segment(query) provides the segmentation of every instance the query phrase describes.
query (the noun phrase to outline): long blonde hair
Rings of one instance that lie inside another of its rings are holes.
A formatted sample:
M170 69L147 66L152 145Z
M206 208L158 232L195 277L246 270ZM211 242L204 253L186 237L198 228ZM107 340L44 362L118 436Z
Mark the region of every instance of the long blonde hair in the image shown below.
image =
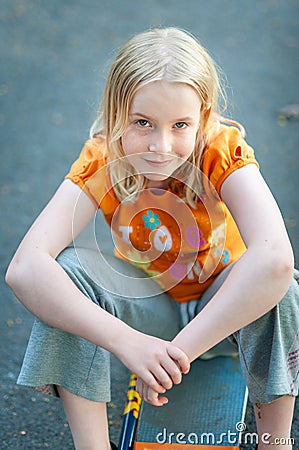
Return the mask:
M195 207L198 200L198 194L201 190L201 161L204 150L215 128L222 120L219 109L219 97L226 103L225 95L222 88L215 63L206 51L190 33L177 28L170 27L153 29L139 34L134 37L120 50L115 59L108 76L98 115L90 130L91 139L100 134L105 135L108 162L116 162L111 165L110 176L113 188L118 199L122 201L128 198L135 200L139 192L146 186L146 178L140 173L136 174L135 169L126 161L121 142L121 138L128 125L129 110L134 95L138 89L152 82L162 80L187 84L195 89L198 94L202 104L200 125L197 134L195 148L187 162L180 167L180 179L188 179L188 185L185 186L184 193L185 200L190 206ZM239 126L236 122L225 119L223 120ZM177 185L175 177L172 184Z

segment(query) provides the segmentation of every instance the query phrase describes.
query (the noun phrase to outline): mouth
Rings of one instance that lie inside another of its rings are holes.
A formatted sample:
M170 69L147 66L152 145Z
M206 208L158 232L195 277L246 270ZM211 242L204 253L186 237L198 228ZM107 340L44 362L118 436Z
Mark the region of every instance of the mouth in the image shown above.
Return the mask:
M145 163L146 162L150 165L154 167L163 167L168 165L171 161L172 160L166 160L162 161L152 160L145 159Z

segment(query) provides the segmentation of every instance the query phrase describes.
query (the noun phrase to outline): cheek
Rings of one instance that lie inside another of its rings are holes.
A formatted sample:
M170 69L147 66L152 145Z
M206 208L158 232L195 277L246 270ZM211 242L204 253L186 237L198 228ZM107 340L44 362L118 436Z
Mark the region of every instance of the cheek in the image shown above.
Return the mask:
M128 155L132 153L132 143L134 143L134 139L132 139L130 131L127 130L123 135L121 139L121 141L123 149L125 155Z
M133 130L128 129L123 135L121 139L121 141L124 153L127 155L135 154L136 153L141 152L142 143L139 135Z
M187 135L179 142L178 143L178 150L177 152L180 157L185 158L183 159L188 158L193 151L195 146L196 140L196 133L191 133Z

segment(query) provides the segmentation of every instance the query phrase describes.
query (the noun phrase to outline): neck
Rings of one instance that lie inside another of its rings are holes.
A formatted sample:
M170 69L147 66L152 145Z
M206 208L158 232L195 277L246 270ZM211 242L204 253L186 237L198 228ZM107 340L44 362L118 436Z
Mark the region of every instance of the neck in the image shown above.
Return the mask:
M147 187L150 189L156 189L167 190L168 188L168 181L167 179L162 181L157 181L149 180L147 184Z

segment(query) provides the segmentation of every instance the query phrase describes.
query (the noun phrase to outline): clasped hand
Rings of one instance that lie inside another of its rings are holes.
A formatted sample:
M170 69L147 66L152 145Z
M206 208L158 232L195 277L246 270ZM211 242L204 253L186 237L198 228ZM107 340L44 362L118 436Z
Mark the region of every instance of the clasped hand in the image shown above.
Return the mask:
M134 339L127 341L127 348L129 351L123 353L119 356L123 363L133 372L138 376L136 390L145 401L155 406L162 406L168 402L167 398L161 394L172 388L173 384L179 384L182 380L182 374L188 373L190 366L189 359L183 351L170 342L138 332L136 337L135 334Z
M170 343L167 343L166 350L166 354L163 360L160 360L161 370L159 370L160 378L155 377L155 386L146 383L142 378L138 376L137 381L136 389L142 399L154 406L162 406L168 403L168 398L162 395L168 390L172 388L173 384L179 384L182 380L182 374L187 374L190 368L190 364L188 359L184 352Z

